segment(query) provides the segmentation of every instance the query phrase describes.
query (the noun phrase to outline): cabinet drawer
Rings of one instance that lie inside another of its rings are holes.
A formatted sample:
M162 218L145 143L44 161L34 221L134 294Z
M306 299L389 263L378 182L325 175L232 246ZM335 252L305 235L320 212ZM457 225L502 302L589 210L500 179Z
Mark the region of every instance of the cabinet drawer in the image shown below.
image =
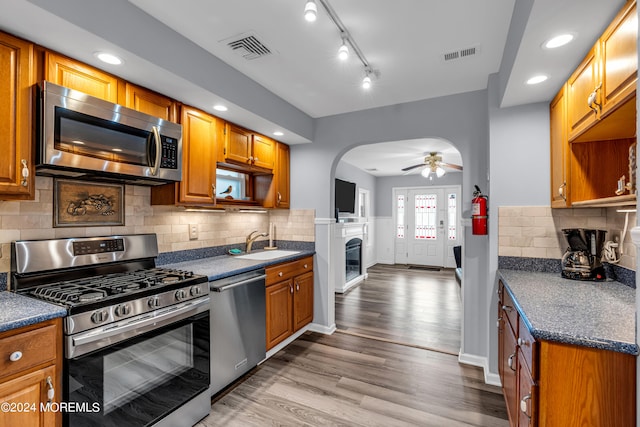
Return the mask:
M266 282L267 286L306 272L313 270L313 256L302 258L302 259L265 268L267 277Z
M519 323L518 344L523 358L533 378L537 379L537 369L534 363L537 359L537 348L538 344L533 337L521 317Z
M6 337L0 340L0 379L19 372L49 361L54 361L56 357L56 326L52 325ZM12 361L11 356L18 357L17 352L21 352L21 356L18 360Z
M502 316L507 319L510 326L515 337L519 336L518 335L518 313L512 298L509 292L504 288L502 297L503 303L501 308L502 312Z

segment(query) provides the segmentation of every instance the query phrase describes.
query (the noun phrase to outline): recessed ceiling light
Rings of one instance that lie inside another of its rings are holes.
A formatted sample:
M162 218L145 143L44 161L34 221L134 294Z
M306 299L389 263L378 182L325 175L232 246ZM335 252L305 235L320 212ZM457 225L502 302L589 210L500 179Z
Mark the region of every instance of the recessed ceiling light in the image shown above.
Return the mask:
M541 83L547 80L548 78L548 76L544 75L536 75L538 76L534 76L528 79L526 83L529 85L533 85Z
M115 55L109 53L103 52L95 52L94 55L95 56L100 60L106 63L113 65L121 65L124 61L119 57Z
M276 136L283 136L284 134L284 133L280 131L277 131L273 132L273 135Z
M213 106L214 110L224 112L224 111L228 111L228 107L225 106L220 104L218 104Z
M574 39L574 35L570 34L561 34L550 39L545 42L542 46L548 49L553 49L567 44Z

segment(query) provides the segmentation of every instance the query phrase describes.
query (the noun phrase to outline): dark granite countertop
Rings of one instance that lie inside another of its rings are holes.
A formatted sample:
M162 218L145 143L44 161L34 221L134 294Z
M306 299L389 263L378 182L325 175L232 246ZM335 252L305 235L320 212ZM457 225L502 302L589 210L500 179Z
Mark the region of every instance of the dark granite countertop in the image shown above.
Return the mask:
M500 269L498 273L513 298L518 310L531 333L537 339L559 342L638 355L638 346L635 342L635 318L636 314L635 289L617 282L602 282L576 281L562 278L559 274Z
M24 296L11 292L5 291L0 293L0 332L34 324L47 320L66 316L66 309L60 306Z
M192 271L196 274L205 275L212 281L277 264L297 260L314 254L314 251L302 250L294 254L288 255L282 257L269 260L253 260L239 259L237 256L225 255L203 258L195 260L181 262L162 265L162 267L173 268ZM255 251L251 253L268 252L266 251Z

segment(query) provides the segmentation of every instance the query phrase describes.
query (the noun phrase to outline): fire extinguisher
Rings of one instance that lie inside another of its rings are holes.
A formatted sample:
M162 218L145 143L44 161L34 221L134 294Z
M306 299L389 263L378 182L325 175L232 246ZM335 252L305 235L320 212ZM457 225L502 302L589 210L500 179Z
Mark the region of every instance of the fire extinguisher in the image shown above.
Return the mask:
M479 187L475 185L474 197L472 201L472 231L473 235L487 235L487 218L488 220L487 211L487 196L483 195Z

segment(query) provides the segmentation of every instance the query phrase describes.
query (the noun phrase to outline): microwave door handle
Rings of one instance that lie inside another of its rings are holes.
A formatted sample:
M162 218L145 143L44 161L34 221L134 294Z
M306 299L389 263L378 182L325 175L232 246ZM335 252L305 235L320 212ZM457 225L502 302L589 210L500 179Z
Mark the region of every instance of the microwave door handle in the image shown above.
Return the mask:
M150 167L150 171L152 176L157 176L160 165L162 150L161 138L159 130L157 126L153 126L152 131L153 139L155 143L155 156L154 163Z

